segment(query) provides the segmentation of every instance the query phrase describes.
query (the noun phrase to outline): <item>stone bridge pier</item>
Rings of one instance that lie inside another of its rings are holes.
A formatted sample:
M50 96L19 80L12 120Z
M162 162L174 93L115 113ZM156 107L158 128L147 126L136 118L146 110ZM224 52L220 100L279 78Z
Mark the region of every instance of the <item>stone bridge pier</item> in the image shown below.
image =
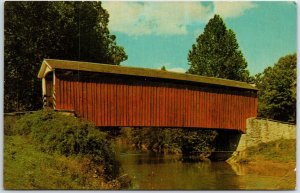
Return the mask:
M246 132L245 134L234 131L223 131L219 132L217 139L217 146L216 153L212 153L211 159L220 160L232 159L233 155L241 157L245 156L245 150L249 147L256 146L261 143L265 143L282 139L296 139L296 125L291 124L272 120L257 118L248 118L246 124Z

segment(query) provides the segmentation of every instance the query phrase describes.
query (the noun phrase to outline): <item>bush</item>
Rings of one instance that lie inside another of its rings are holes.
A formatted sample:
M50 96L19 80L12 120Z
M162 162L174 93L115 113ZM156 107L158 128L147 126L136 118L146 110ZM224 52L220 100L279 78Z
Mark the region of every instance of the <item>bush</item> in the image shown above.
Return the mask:
M194 129L183 129L183 132L182 130L183 135L181 136L180 137L179 142L181 145L181 149L182 153L184 156L197 155L206 155L205 157L209 156L211 152L215 150L215 141L214 141L218 133L214 130Z
M168 153L180 153L184 156L203 156L207 157L216 148L215 139L218 133L214 130L209 130L189 128L132 128L131 131L126 134L135 147L140 148L144 145L147 149L155 152Z
M89 156L94 164L103 164L104 166L103 172L107 180L115 179L119 174L120 163L115 158L115 156L111 147L111 142L106 138L106 134L96 129L96 127L89 122L51 110L42 110L31 114L27 114L17 121L13 129L14 133L20 135L30 135L39 145L42 151L50 153L58 153L67 156L75 155L78 156Z
M137 128L131 128L130 127L129 132L123 132L124 138L129 138L130 142L138 149L143 149L142 145L143 146L148 150L159 153L177 153L181 150L180 149L179 145L176 140L178 139L178 132L180 132L180 129L174 128L160 128L144 127L141 127Z

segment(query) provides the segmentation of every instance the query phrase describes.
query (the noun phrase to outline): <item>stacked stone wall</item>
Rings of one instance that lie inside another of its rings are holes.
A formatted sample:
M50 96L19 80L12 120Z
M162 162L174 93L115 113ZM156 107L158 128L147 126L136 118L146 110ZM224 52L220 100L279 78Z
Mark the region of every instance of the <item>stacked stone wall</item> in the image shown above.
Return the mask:
M265 143L281 139L296 139L296 125L280 122L275 121L271 120L255 118L249 118L251 119L247 119L246 134L242 134L237 148L236 151L243 151L248 147L255 146L259 144L260 143Z

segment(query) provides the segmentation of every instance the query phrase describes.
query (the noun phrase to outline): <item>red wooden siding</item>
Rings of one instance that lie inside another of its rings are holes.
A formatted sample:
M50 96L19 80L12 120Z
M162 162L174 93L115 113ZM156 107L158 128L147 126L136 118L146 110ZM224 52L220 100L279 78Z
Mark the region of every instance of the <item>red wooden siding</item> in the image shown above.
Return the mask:
M124 78L119 79L106 77L98 78L82 78L82 80L77 77L65 77L57 73L55 77L56 110L74 110L77 115L93 122L98 126L119 126L184 127L189 127L221 129L230 129L239 130L245 133L246 127L246 119L250 117L256 117L257 107L257 101L256 92L245 90L232 89L227 87L222 88L218 88L206 86L193 86L187 84L155 81L131 80Z

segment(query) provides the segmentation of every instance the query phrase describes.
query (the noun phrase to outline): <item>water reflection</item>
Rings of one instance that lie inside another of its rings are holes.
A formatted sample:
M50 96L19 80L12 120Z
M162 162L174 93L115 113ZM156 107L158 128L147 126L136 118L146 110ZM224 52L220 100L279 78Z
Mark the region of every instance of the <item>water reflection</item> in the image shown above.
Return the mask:
M183 163L177 156L168 156L149 154L145 153L143 154L121 154L120 158L123 167L126 173L133 177L134 189L150 190L157 189L188 190L199 189L205 190L216 189L239 189L238 184L235 183L236 174L235 174L230 165L224 162L213 162ZM228 185L224 186L219 184L224 182Z
M223 161L215 162L208 161L191 163L183 162L179 156L168 156L160 154L133 151L129 149L122 148L117 150L119 159L120 160L125 173L129 174L133 179L133 185L132 189L147 190L239 190L280 189L294 189L296 182L296 174L294 170L295 166L291 165L289 170L281 165L276 165L259 163L253 165L229 164Z

